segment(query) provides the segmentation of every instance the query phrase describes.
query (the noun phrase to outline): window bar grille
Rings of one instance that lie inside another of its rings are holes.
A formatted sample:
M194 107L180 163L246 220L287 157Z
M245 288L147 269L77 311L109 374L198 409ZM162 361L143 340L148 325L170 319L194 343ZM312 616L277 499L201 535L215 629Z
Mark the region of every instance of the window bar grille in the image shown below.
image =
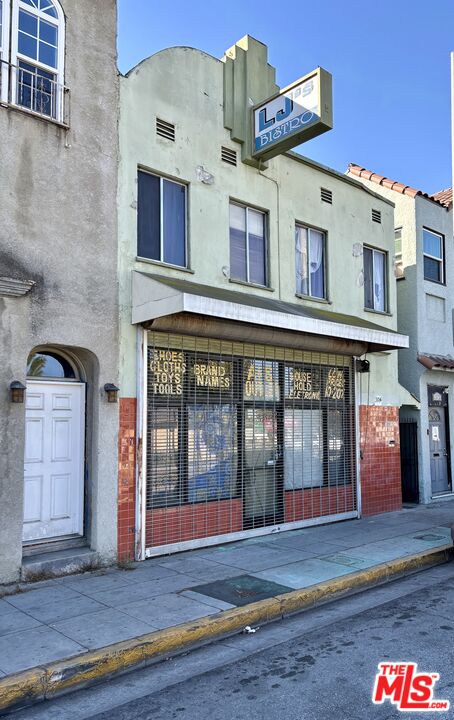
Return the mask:
M69 127L69 89L63 85L59 84L55 78L49 77L47 71L45 76L41 75L39 67L31 65L29 69L2 60L0 55L0 102L18 107L27 112L45 119L51 120Z

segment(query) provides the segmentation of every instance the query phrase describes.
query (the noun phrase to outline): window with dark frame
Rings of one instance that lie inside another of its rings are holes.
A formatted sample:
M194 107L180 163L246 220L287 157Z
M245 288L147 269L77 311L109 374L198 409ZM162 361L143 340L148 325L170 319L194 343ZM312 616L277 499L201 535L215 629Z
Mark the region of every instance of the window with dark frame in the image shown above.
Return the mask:
M247 206L232 202L230 202L230 279L266 286L268 281L267 276L267 237L267 217L266 213Z
M138 174L137 240L137 253L138 257L183 267L187 266L186 233L187 191L186 185L139 169Z
M423 228L423 246L424 268L424 279L434 282L444 283L444 236L433 231Z
M364 246L363 250L364 272L364 300L365 308L381 312L387 312L387 286L386 282L387 270L387 261L386 252L369 247Z
M326 234L320 230L297 224L295 230L295 253L296 275L296 293L302 295L322 299L326 299L325 267L325 256Z

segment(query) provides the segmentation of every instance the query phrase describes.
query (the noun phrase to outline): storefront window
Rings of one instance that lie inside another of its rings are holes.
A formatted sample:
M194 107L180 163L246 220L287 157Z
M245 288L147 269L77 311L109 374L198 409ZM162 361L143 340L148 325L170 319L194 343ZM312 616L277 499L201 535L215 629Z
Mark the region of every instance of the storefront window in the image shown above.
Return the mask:
M149 414L149 428L148 483L148 503L153 507L166 507L181 502L180 463L180 416L178 408L156 407Z
M278 363L264 360L250 359L244 359L244 399L250 401L278 401L280 394L278 367Z
M305 487L315 487L323 485L324 476L323 471L325 443L322 414L321 410L292 408L285 410L284 419L284 467L285 489L290 490L299 489Z
M150 346L148 355L147 508L152 509L233 500L239 504L236 511L242 513L243 528L279 523L284 520L285 494L291 491L316 491L350 483L354 478L354 412L350 365L340 357L339 365L325 361L310 362L311 354L307 353L307 360L297 362L200 351Z
M231 498L235 493L237 454L236 407L228 405L195 405L188 407L188 444L187 448L188 466L188 502L195 502Z
M341 484L345 482L345 478L349 476L349 472L350 468L348 467L346 451L346 437L347 431L343 410L330 409L328 412L327 432L328 454L328 480L330 484Z
M315 400L321 401L321 377L319 368L309 368L302 366L285 366L285 398L289 400L304 400L308 401Z

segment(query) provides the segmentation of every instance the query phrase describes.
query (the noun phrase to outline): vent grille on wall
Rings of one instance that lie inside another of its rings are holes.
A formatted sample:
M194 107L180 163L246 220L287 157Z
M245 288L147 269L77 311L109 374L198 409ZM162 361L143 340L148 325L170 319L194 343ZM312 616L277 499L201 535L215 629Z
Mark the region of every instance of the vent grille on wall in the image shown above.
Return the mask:
M331 190L325 188L321 188L321 200L329 204L332 204L333 200L333 195Z
M171 123L165 121L159 118L156 118L156 132L158 136L168 139L175 142L175 126Z
M374 209L372 209L372 221L377 223L381 223L381 211Z
M237 164L237 154L235 150L222 146L221 149L221 160L231 165L236 166Z

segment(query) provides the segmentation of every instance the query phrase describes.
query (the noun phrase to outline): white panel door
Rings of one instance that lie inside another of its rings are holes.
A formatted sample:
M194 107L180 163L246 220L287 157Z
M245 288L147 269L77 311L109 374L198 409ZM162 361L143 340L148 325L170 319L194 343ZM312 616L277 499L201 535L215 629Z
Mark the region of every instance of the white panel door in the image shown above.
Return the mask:
M71 534L82 534L83 530L85 385L78 383L28 381L26 393L24 478L24 520L23 541L43 540Z

